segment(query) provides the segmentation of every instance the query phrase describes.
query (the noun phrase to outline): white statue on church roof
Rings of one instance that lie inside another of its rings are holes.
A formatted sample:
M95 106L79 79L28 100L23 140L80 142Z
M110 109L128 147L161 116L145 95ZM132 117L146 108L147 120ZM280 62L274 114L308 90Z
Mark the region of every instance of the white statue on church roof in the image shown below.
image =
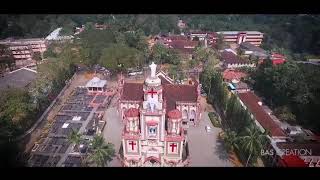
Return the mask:
M153 79L156 75L156 68L157 66L153 61L151 65L149 65L149 66L151 70L151 76Z

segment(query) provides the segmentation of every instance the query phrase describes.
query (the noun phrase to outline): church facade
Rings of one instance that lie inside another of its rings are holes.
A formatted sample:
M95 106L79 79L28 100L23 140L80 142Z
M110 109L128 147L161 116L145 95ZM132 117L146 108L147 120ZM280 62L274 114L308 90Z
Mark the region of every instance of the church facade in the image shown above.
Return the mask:
M173 83L161 73L156 74L156 66L153 62L150 66L151 70L151 75L147 77L143 83L134 83L124 82L124 78L119 80L119 112L124 126L122 134L122 144L120 148L120 158L124 166L153 166L157 167L164 166L187 166L189 157L187 138L187 129L189 125L197 125L201 116L200 109L199 97L200 92L198 83L190 85L178 85Z

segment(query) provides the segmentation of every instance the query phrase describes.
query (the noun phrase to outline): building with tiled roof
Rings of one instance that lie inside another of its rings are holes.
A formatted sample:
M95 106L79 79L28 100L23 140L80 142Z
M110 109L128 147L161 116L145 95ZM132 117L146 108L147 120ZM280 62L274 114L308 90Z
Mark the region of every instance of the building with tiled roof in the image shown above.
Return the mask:
M188 125L194 125L198 124L201 116L200 109L200 103L198 98L200 93L198 82L191 85L184 85L174 84L172 79L166 76L162 71L156 72L156 66L153 62L150 66L151 70L151 75L147 77L143 83L131 83L127 82L123 79L119 81L119 113L124 124L124 130L122 136L122 144L120 150L123 158L121 160L124 166L186 166L188 161L186 133Z
M36 79L37 72L31 69L27 68L22 68L17 70L15 70L3 76L5 77L0 77L0 90L3 90L11 88L28 88Z
M255 67L255 64L247 60L241 58L232 52L226 50L222 52L220 57L222 62L223 62L223 66L228 69L238 68L243 67Z
M168 48L174 49L175 50L183 57L190 59L192 58L192 55L195 49L199 43L199 41L193 41L189 39L188 38L187 36L175 35L170 35L172 36L162 37L158 37L160 38L156 41L161 44L162 44Z
M246 73L239 71L231 69L225 69L227 70L223 71L223 80L228 82L232 82L230 81L235 80L240 81L241 78L244 78L248 76Z
M240 44L240 48L243 52L244 55L250 56L250 55L258 58L262 60L267 58L268 56L267 52L263 49L250 43L251 42L244 42Z
M272 143L274 150L273 156L276 160L274 161L277 161L279 166L292 167L320 167L320 141L311 141L305 140L301 142L289 141L284 141L276 142Z
M20 68L28 66L35 65L35 60L33 59L34 53L43 53L46 51L47 47L47 43L45 39L39 38L21 39L17 39L7 38L9 39L0 40L0 44L3 45L7 46L10 51L11 51L17 68Z
M249 111L253 116L258 127L263 131L268 131L270 134L272 138L286 138L287 136L283 130L281 128L270 116L267 112L265 112L262 106L262 102L260 98L255 95L252 91L248 91L250 92L239 93L238 95L241 101L245 108L248 108Z
M282 64L285 62L286 62L285 56L280 54L274 53L272 53L270 57L270 61L271 60L273 65L277 65Z

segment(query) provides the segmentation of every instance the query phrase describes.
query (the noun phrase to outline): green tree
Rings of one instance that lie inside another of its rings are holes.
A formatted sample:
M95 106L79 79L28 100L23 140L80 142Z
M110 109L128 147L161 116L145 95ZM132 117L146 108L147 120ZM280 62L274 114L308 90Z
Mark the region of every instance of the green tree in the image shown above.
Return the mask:
M0 55L1 53L0 60L0 72L3 72L7 67L12 70L12 69L15 65L14 57L13 56L12 52L8 47L8 46L0 44Z
M92 141L92 145L90 147L89 154L88 158L89 162L93 163L97 166L103 167L108 165L108 161L109 163L115 155L114 145L110 143L107 143L106 145L104 138L101 136L95 136Z
M265 146L267 139L267 138L266 134L262 134L259 129L253 126L253 127L250 128L248 127L245 128L245 135L242 135L240 138L240 145L246 153L250 154L249 155L246 162L246 167L248 166L249 162L255 162L257 157L259 157L261 154L261 149Z
M284 106L276 108L274 112L275 112L276 115L280 120L285 121L289 123L294 123L292 124L296 123L296 117L287 106Z
M69 134L68 139L69 142L75 144L75 147L76 151L79 151L79 146L82 140L82 135L76 131L77 130L72 129L72 132Z
M227 152L231 152L235 150L236 148L238 151L239 147L238 145L239 143L239 138L237 134L235 134L237 133L228 129L226 130L225 131L223 137L225 147L226 147Z
M98 63L112 70L117 70L119 64L122 64L125 69L130 68L141 67L143 64L143 56L140 51L134 48L130 48L130 47L117 44L113 44L109 46L109 47L102 50L102 54L100 59L99 59Z

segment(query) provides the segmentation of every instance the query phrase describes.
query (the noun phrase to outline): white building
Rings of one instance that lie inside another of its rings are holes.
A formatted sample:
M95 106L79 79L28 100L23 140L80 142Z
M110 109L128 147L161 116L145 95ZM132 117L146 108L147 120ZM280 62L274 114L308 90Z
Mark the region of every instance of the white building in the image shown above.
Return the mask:
M260 46L262 42L263 38L263 33L256 31L219 31L221 32L217 32L217 34L221 34L223 37L225 42L231 43L235 43L240 44L244 42L249 42L254 45L256 46Z
M89 81L86 85L85 87L87 88L89 93L104 92L106 88L107 82L106 80L101 80L100 78L96 77L95 77Z
M59 41L72 40L74 37L72 35L68 36L62 36L61 37L60 32L62 29L61 27L56 29L48 35L45 39L49 41Z

